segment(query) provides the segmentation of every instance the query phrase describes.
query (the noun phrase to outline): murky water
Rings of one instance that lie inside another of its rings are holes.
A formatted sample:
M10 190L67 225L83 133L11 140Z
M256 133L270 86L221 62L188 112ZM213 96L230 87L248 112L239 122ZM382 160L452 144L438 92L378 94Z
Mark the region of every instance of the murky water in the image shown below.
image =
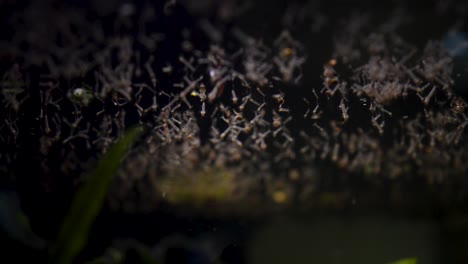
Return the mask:
M112 154L112 146L133 126L143 127L144 132L123 159L108 191L106 201L76 262L96 260L106 263L465 263L468 259L468 235L466 182L468 153L466 140L468 55L467 4L454 2L356 1L167 1L131 3L117 0L99 3L90 1L5 1L0 4L0 11L5 30L0 35L1 106L0 117L0 170L5 191L0 221L7 240L17 252L29 252L32 259L48 260L48 242L53 242L76 194L88 183L101 159ZM38 241L44 240L47 246L31 248L25 230ZM31 229L19 224L29 219ZM22 220L11 220L10 215L19 215ZM90 206L95 198L89 194Z

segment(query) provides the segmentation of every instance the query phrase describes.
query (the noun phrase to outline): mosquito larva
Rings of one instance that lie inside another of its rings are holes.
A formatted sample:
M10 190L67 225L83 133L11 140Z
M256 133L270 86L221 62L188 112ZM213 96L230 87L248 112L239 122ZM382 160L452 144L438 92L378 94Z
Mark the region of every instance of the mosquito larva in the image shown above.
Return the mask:
M306 101L307 107L307 109L303 116L304 119L307 118L308 115L310 111L310 105L309 101L305 98L302 98L305 103Z
M213 89L208 95L208 100L209 102L213 102L215 100L219 93L219 89L223 86L226 81L228 81L229 76L225 76L225 77L218 81Z
M234 89L232 89L231 93L232 91L232 101L234 105L237 105L238 101L238 98L235 93Z
M157 81L156 76L154 72L151 67L151 64L153 60L153 59L152 55L145 64L144 66L151 80L151 82L153 86L154 89L156 86Z
M168 63L167 63L165 67L162 68L162 72L166 73L167 74L173 73L172 72L172 65Z
M15 135L17 134L17 131L13 128L12 123L13 122L9 122L6 120L4 120L7 126L12 134Z
M344 103L344 99L342 99L339 106L342 112L342 116L345 122L346 121L347 121L349 117L348 113L347 112L349 108L350 107L346 107L346 105Z
M241 105L239 107L240 110L243 111L246 105L250 100L251 95L249 95L245 97L241 100L243 101Z
M190 69L191 72L195 72L195 69L193 65L182 56L179 56L179 61L185 65L188 69Z
M290 111L290 109L289 108L285 108L281 107L277 110L280 112L282 112L289 113Z
M426 97L424 100L424 104L426 105L430 103L429 102L431 98L434 94L436 89L436 86L434 86L430 92Z
M204 117L206 113L205 108L205 101L204 103L203 101L202 106L200 113L202 117Z
M187 132L193 119L191 116L185 125L182 129L182 132L185 133Z
M175 111L182 106L181 105L179 102L178 104L174 105L176 106L171 109L171 113L177 112Z
M180 132L180 130L174 123L171 119L167 119L166 121L175 131Z
M335 143L332 151L332 155L331 157L332 161L336 162L338 159L339 148L339 144L337 143Z

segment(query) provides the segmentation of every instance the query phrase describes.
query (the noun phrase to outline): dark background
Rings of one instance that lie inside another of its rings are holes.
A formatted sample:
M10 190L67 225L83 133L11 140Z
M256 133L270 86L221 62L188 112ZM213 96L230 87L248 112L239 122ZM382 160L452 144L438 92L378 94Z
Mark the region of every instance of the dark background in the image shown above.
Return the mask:
M459 31L467 33L466 15L457 7L457 3L451 2L446 12L433 1L313 1L307 4L303 1L276 1L260 0L238 2L248 7L245 12L236 16L237 5L223 10L231 1L180 1L174 6L172 15L165 17L163 12L165 1L154 1L155 9L161 17L151 30L166 33L166 39L155 52L155 57L162 58L158 65L163 66L165 61L175 61L180 53L181 29L188 28L192 33L192 42L201 50L208 50L210 41L198 26L198 20L206 18L226 31L235 26L267 43L272 42L283 29L288 29L294 37L304 45L308 59L304 66L304 76L300 87L320 87L322 83L321 71L324 63L330 59L333 53L333 37L347 17L354 13L370 13L375 23L388 16L395 6L403 6L412 20L397 32L407 41L422 49L429 39L442 39L451 27L457 23ZM215 237L227 237L228 244L221 252L220 258L223 263L249 263L251 246L250 241L258 228L276 218L322 219L328 217L345 221L361 215L385 215L384 220L399 217L417 226L419 222L413 223L414 218L430 222L428 229L436 234L433 239L438 248L437 260L430 263L462 263L468 260L466 252L462 250L468 243L465 235L468 228L457 224L465 221L466 205L465 200L434 201L426 199L428 193L417 193L421 179L408 181L398 186L410 193L403 196L412 198L397 206L386 205L385 201L371 201L369 206L357 206L338 210L326 208L305 216L287 211L260 217L249 217L238 215L221 217L198 212L194 213L162 204L154 212L129 214L114 211L106 206L96 222L88 245L77 263L100 255L114 241L120 239L135 239L147 245L156 247L163 238L176 234L182 234L193 243L200 234L209 234ZM21 202L21 207L30 220L32 228L36 234L50 242L54 239L76 189L76 175L63 178L57 166L61 161L60 151L51 154L50 171L44 171L40 165L43 157L36 154L38 143L32 132L6 151L16 149L18 155L15 161L7 165L7 174L0 178L5 190L16 190ZM116 10L123 1L54 1L56 5L64 5L71 10L85 9L86 19L100 19L105 26L104 30L111 32ZM0 6L1 28L0 39L7 46L11 37L17 29L10 18L28 7L34 1L1 1ZM47 251L35 251L7 238L1 238L4 245L3 252L16 260L11 263L27 262L46 263ZM318 31L311 29L309 22L283 20L286 10L294 10L295 6L300 10L316 10L327 19ZM169 252L168 263L200 263L185 249L176 248ZM325 189L343 185L356 186L356 191L372 189L374 183L370 184L359 178L351 178L341 183L323 184ZM32 100L25 112L20 130L31 130L35 125L33 116L37 108L37 101ZM304 89L291 88L286 100L297 103L304 95ZM14 58L3 52L0 57L0 69L4 69ZM31 83L38 81L42 67L30 67ZM456 84L456 89L461 96L467 96L466 82L461 79ZM444 187L453 187L463 194L466 186L448 182ZM54 23L54 17L43 13L46 20L37 23ZM376 225L380 228L395 223L378 220ZM139 1L135 5L138 15L144 3ZM276 250L289 252L285 245L280 244ZM227 40L225 46L237 49ZM308 244L310 239L293 243ZM299 122L293 125L299 127L305 126ZM388 244L398 243L400 237ZM10 263L4 257L1 263ZM370 226L375 224L370 216ZM406 229L396 229L404 234ZM462 214L460 219L452 216ZM453 218L457 225L451 225ZM342 239L337 235L336 240Z

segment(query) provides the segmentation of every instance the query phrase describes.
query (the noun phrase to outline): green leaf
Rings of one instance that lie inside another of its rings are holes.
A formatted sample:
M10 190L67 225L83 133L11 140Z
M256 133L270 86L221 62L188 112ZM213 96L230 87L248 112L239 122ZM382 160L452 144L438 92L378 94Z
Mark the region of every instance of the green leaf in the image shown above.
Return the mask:
M12 239L18 241L23 244L29 247L36 249L42 249L46 246L46 242L32 231L27 217L21 209L19 199L16 192L12 191L2 190L0 193L0 230L6 235Z
M417 264L417 258L405 258L407 259L404 259L398 260L387 264Z
M87 183L78 190L71 204L70 210L63 223L54 247L51 250L52 263L66 264L71 263L76 256L84 247L87 241L91 227L102 207L109 187L113 177L120 165L121 161L134 141L139 137L143 129L140 127L135 127L126 132L124 136L118 140L98 163L96 168L89 179Z

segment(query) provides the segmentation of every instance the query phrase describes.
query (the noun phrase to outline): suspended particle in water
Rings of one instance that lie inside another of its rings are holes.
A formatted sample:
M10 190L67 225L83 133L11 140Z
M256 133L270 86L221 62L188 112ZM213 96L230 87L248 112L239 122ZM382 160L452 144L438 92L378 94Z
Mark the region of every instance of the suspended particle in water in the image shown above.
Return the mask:
M273 192L272 197L275 203L282 204L286 202L288 198L288 197L285 191L281 190L277 190Z
M122 17L129 17L133 15L136 12L135 7L133 4L130 3L126 3L122 5L119 10L119 15Z
M456 97L452 102L452 109L457 113L463 113L465 109L466 103L460 97Z
M171 15L173 12L174 8L176 4L176 0L168 0L164 5L164 14L167 16Z
M280 53L281 58L286 59L288 59L292 57L295 53L293 49L289 47L286 47L282 49Z
M68 95L69 99L76 103L86 106L90 103L93 98L92 92L84 88L76 88L68 92Z

